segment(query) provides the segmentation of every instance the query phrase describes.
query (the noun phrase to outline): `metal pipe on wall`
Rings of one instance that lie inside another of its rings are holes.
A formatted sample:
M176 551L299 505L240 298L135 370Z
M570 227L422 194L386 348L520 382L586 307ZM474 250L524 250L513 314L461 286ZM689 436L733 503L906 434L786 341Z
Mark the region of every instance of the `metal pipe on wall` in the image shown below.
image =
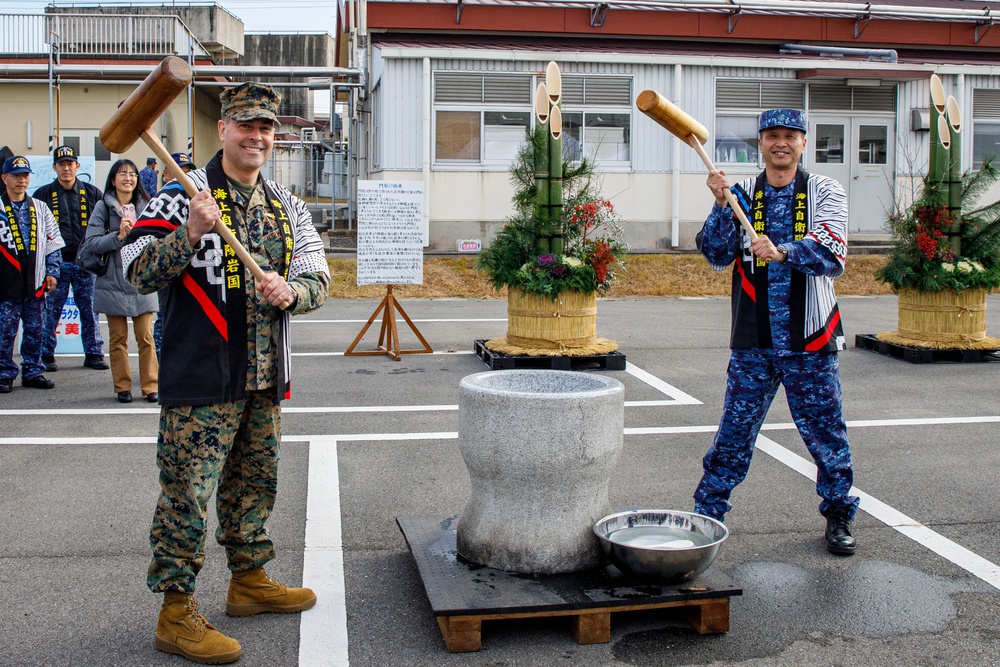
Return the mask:
M670 245L674 248L679 248L680 188L680 176L681 142L674 136L670 135L672 146L671 162L672 166L671 177L671 214ZM673 96L675 103L682 107L681 92L682 64L675 64L674 69Z
M423 243L425 247L429 245L429 211L430 191L431 161L431 65L429 56L422 59L422 70L423 82L422 91L423 95L422 106L422 131L423 135L422 148L422 176L424 184L424 209L423 230L424 234Z

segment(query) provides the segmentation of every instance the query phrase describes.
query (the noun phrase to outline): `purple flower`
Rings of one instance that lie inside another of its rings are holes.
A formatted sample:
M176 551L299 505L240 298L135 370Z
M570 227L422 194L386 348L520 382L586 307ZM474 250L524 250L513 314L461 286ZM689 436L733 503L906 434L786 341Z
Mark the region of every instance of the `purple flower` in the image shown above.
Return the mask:
M556 258L555 256L548 254L537 256L537 260L538 265L543 266L548 266L556 263Z

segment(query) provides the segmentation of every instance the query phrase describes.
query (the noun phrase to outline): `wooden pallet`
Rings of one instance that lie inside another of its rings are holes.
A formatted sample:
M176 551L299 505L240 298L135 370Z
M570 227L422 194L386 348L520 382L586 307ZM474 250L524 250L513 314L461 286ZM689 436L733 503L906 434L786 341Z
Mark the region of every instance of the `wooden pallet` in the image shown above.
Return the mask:
M879 340L875 334L856 334L855 346L913 363L955 362L962 363L974 363L994 361L1000 361L1000 350L946 349L923 348L900 345Z
M435 616L449 652L469 652L481 650L481 627L483 621L564 616L569 618L571 634L578 644L610 643L611 639L611 615L615 612L630 612L683 606L688 621L698 634L716 634L728 632L730 625L730 614L729 597L713 600L685 601L627 605L589 610L535 612L468 615Z
M710 570L692 581L670 586L630 580L611 565L582 572L554 575L529 575L505 572L465 561L456 551L457 516L396 518L415 559L435 617L449 652L466 652L480 650L483 621L532 618L567 617L571 633L579 644L608 643L611 638L611 618L613 613L678 608L698 634L726 633L730 626L730 596L742 594L742 590L724 574Z
M626 356L622 353L617 351L605 354L573 356L545 356L511 355L490 350L485 345L486 341L481 339L475 341L474 353L492 370L523 369L583 370L625 370L626 364Z

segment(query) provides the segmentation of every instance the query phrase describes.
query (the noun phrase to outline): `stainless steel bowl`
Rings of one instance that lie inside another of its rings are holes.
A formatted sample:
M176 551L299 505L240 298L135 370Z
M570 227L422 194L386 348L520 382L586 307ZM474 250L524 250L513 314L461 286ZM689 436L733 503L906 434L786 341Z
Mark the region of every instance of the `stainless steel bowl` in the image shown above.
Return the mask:
M723 523L712 518L689 512L670 510L649 509L619 512L600 519L593 527L605 554L616 567L624 573L640 579L647 579L662 583L675 583L692 579L707 569L715 559L722 543L728 536L728 530Z

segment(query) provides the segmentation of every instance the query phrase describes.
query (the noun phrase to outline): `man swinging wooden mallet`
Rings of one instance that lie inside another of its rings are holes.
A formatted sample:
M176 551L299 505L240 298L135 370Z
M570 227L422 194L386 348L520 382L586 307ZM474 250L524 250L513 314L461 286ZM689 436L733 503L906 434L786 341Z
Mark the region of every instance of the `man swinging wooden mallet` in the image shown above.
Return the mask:
M722 521L731 508L730 493L747 475L756 438L779 385L783 385L793 418L818 468L816 489L822 500L818 509L826 518L825 545L830 552L850 556L857 549L851 526L860 501L849 493L853 483L853 466L842 411L837 351L846 347L832 280L843 272L847 248L847 206L844 188L832 178L809 174L798 166L806 145L807 122L804 113L796 109L771 109L760 114L758 144L766 170L731 187L723 172L716 169L700 145L709 137L702 126L652 91L644 91L637 101L639 108L698 150L709 169L707 184L717 202L697 238L698 248L716 271L733 264L731 348L724 413L717 434L703 461L703 475L694 495L696 512Z

